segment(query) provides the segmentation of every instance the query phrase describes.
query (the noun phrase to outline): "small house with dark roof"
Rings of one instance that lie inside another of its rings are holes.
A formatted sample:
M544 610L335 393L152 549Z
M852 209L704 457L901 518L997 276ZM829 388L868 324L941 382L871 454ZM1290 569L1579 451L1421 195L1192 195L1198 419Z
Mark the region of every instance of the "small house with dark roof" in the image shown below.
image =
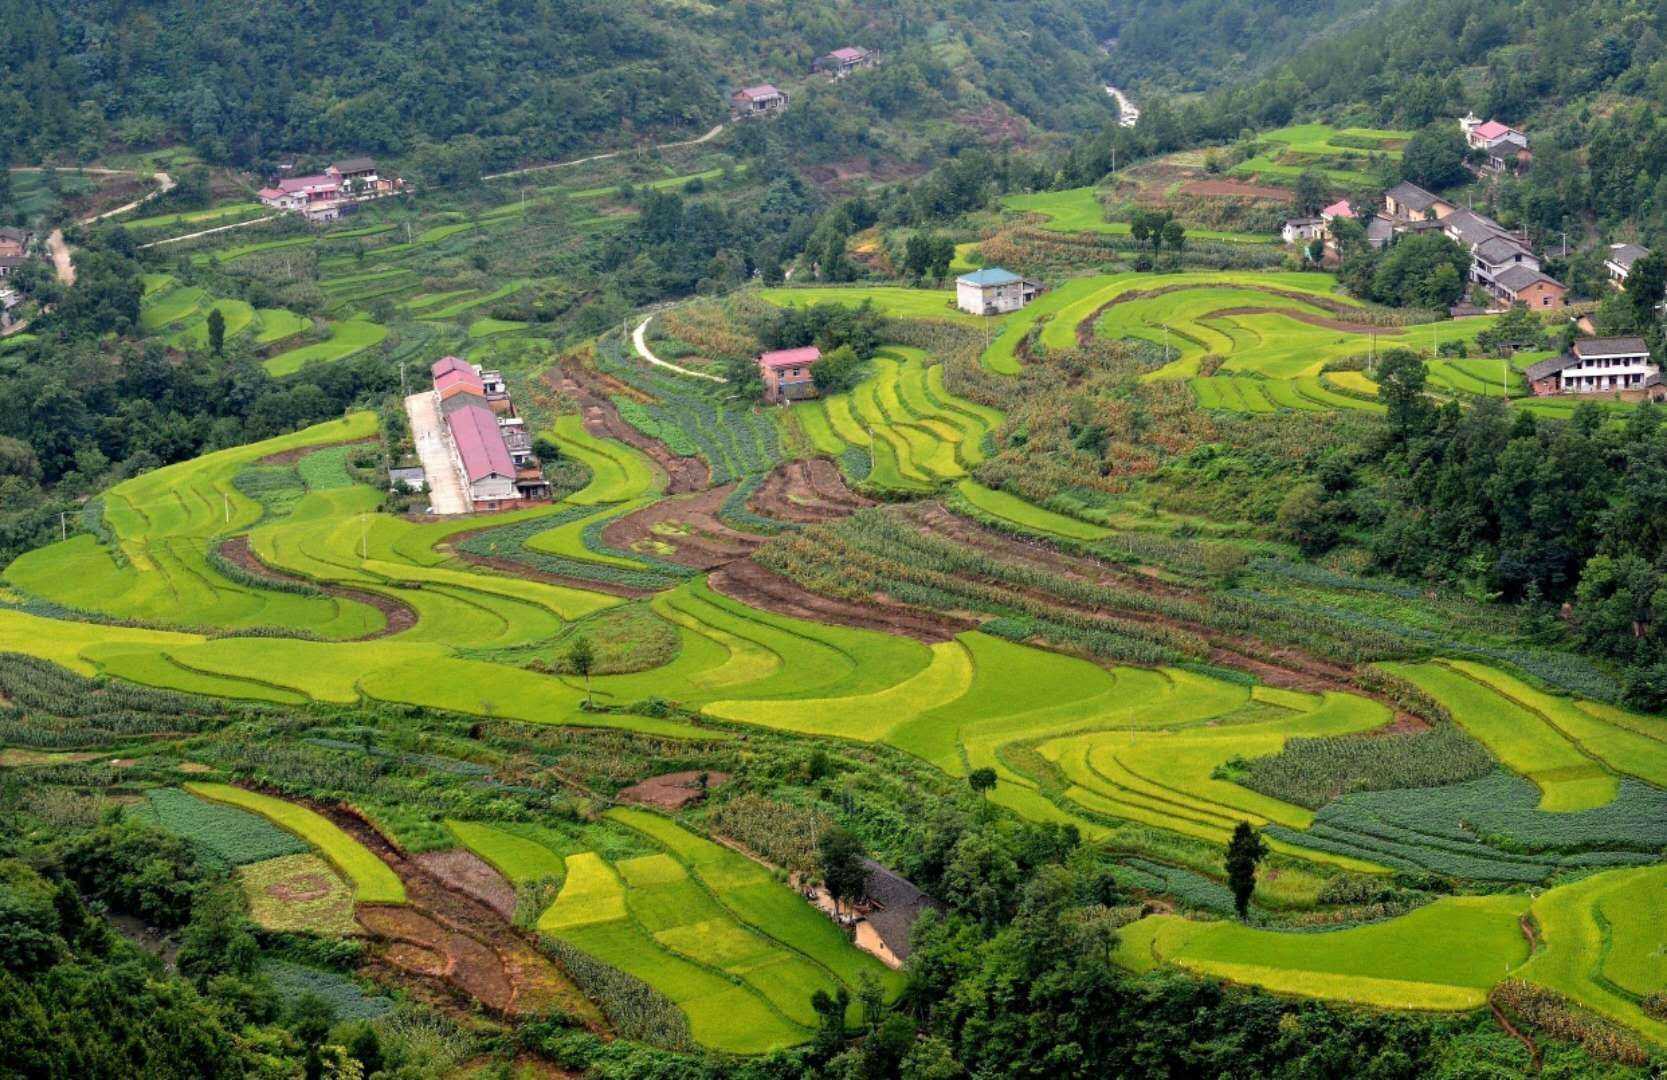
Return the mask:
M1387 190L1384 195L1386 215L1393 219L1404 221L1422 220L1430 218L1443 219L1457 209L1453 204L1411 182L1402 182Z
M836 79L840 79L861 68L874 66L875 61L872 53L860 47L849 46L834 50L826 55L817 58L813 63L813 71L827 74Z
M1524 373L1535 395L1609 393L1646 390L1661 384L1660 372L1643 337L1588 338L1575 341L1569 350L1560 356L1533 364Z
M1636 262L1649 254L1649 250L1639 245L1631 243L1617 243L1609 246L1605 264L1612 285L1617 289L1624 288L1626 280Z
M31 233L25 229L10 227L0 227L0 257L12 257L21 258L25 256L32 239Z
M811 368L821 357L820 350L814 346L764 352L758 358L761 377L764 383L764 395L767 402L774 404L806 399L815 396L816 391Z
M943 905L923 892L911 882L871 859L863 859L867 874L864 885L865 916L889 951L900 960L906 960L911 952L910 939L913 925L927 909L942 910Z
M349 158L333 163L326 169L326 173L343 180L348 180L374 182L378 177L378 170L374 159L367 156Z
M979 315L994 315L1019 310L1035 299L1041 290L1040 284L998 267L990 267L957 277L957 306L960 310Z
M1394 223L1389 219L1380 215L1375 215L1366 223L1365 230L1366 241L1373 250L1381 250L1390 243L1394 235Z
M783 111L787 105L787 94L770 84L761 84L740 89L731 95L731 113L737 119L774 114Z
M1488 287L1495 296L1507 304L1520 303L1534 310L1556 310L1564 307L1567 290L1562 284L1539 270L1523 265L1509 267L1496 276Z

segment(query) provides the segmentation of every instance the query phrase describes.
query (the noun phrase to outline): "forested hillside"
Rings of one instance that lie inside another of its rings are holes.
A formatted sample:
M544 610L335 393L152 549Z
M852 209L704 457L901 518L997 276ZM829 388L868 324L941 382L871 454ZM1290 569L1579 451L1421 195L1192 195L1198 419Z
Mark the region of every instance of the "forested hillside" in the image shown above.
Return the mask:
M211 161L249 165L285 152L364 152L397 156L448 153L488 167L553 156L599 143L623 145L642 133L699 133L726 116L728 93L740 86L770 80L790 89L805 79L816 56L849 44L882 50L888 62L864 82L855 106L886 118L979 111L990 98L1049 128L1103 120L1105 103L1094 78L1095 38L1075 4L1054 0L1025 5L917 0L774 5L750 2L663 4L655 0L465 0L453 3L377 0L328 10L296 0L251 5L227 0L97 0L0 0L0 113L14 162L61 156L84 160L111 146L187 141Z

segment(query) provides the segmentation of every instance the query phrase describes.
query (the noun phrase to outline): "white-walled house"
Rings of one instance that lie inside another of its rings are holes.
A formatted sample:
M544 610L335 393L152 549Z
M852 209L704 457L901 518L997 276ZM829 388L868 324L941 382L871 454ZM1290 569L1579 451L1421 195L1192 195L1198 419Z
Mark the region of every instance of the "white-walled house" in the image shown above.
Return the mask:
M1021 309L1038 295L1041 290L1040 285L1004 269L992 266L957 278L957 306L960 310L979 315L1001 314Z
M1559 356L1530 366L1525 374L1534 394L1542 396L1560 394L1599 393L1643 389L1660 382L1660 370L1643 338L1629 337L1590 338L1575 341L1569 351Z

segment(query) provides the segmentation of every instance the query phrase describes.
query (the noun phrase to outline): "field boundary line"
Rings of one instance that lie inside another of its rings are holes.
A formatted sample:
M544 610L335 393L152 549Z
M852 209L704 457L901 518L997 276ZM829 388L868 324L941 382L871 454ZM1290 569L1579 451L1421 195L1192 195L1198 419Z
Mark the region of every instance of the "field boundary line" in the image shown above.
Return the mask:
M727 378L709 373L697 371L663 360L653 353L646 343L646 330L654 315L650 314L644 318L632 332L632 341L634 349L641 358L654 365L684 375L724 384L728 382Z

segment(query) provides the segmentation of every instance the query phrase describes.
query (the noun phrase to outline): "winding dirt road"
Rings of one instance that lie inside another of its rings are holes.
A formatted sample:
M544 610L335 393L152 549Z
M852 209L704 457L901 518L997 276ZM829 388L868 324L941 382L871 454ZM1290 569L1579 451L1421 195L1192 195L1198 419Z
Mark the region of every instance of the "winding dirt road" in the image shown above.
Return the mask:
M720 383L727 383L727 378L713 374L694 370L671 363L658 357L651 351L646 342L646 330L653 316L652 313L641 321L633 332L632 337L634 348L638 355L649 363L677 373Z
M536 165L484 176L481 180L488 181L518 176L592 162L611 159L625 154L635 152L636 147L611 151L565 161ZM662 150L697 145L710 141L723 131L725 125L720 123L702 135L694 138L654 145L651 149Z

